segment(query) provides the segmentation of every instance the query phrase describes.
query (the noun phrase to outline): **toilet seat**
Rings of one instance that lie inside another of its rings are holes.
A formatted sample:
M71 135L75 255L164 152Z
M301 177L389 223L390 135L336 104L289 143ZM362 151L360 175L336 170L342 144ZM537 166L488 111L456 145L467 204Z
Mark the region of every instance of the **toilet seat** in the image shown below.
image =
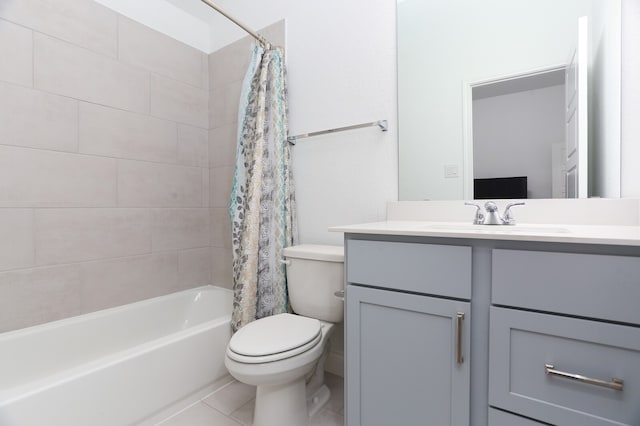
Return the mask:
M302 316L285 313L264 318L248 324L236 332L229 342L227 349L227 355L232 359L238 362L250 364L272 362L292 357L308 351L319 343L322 337L321 324L319 320Z

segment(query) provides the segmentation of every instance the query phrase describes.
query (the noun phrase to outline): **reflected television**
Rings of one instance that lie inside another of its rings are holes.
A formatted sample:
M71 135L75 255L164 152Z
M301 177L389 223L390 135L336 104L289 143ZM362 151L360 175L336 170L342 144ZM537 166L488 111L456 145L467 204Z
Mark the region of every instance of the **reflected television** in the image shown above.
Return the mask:
M527 176L519 176L517 177L483 178L474 179L474 199L523 199L527 198Z

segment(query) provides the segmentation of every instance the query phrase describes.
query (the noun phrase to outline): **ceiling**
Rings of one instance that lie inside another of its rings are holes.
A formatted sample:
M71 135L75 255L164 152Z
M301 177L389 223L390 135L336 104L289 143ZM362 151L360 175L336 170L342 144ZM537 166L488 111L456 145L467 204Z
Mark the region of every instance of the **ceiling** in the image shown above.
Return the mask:
M199 0L150 0L142 2L126 0L95 0L99 3L143 24L207 53L217 50L245 36L245 32L223 16ZM254 29L266 26L269 22L258 22L255 3L251 6L250 1L234 0L215 0L215 3ZM247 15L244 11L251 11L255 22L243 17Z

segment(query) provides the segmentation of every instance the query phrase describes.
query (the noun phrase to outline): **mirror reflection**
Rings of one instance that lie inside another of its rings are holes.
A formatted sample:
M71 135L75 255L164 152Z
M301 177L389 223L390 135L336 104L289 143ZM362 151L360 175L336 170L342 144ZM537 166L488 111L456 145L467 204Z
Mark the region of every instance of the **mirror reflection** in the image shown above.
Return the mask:
M398 0L399 190L400 200L495 198L557 198L593 196L618 197L620 188L620 0Z

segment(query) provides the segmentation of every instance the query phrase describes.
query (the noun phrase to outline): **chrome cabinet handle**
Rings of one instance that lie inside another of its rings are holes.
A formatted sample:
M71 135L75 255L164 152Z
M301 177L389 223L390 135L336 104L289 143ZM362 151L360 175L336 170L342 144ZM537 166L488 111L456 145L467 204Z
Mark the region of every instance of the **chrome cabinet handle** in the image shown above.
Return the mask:
M611 389L619 391L623 391L624 385L624 381L620 379L613 378L609 381L591 378L577 374L569 373L557 370L556 370L552 364L545 364L545 374L557 376L586 383Z
M338 291L334 292L334 296L337 298L342 300L343 302L345 299L345 291L343 290Z
M456 356L456 360L458 364L463 364L464 358L462 352L462 332L463 322L465 314L459 311L456 315L456 327L457 341L456 345L457 347Z

